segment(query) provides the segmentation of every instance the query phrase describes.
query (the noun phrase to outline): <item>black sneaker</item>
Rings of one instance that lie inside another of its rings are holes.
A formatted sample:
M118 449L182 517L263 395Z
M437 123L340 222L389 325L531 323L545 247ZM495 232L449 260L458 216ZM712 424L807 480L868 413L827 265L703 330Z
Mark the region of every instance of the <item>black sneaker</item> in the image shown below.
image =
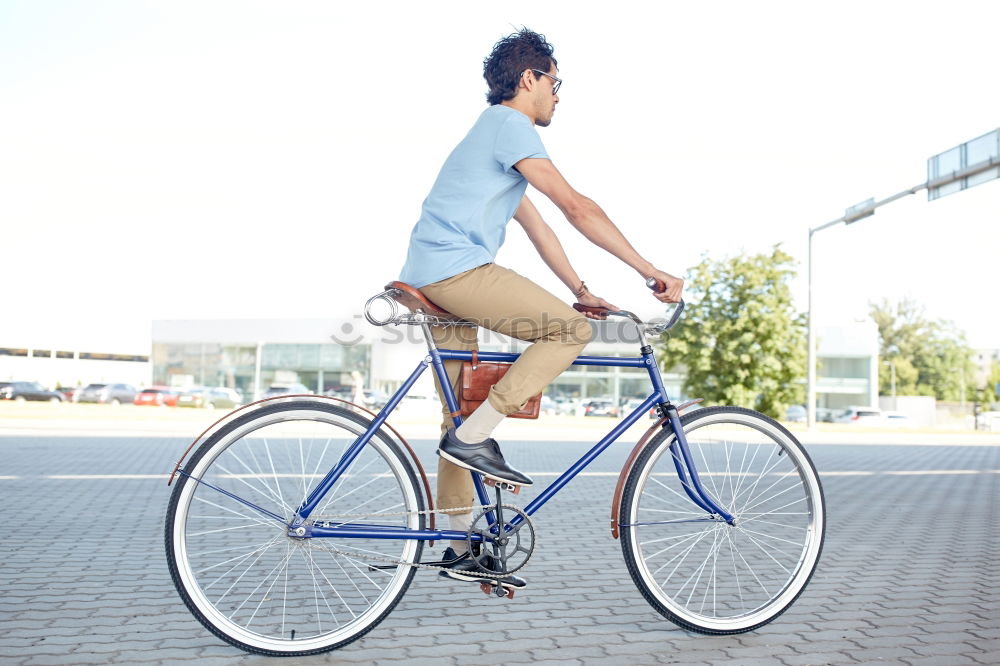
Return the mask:
M512 575L499 579L492 579L480 576L468 575L469 572L487 573L495 568L495 559L487 554L483 560L488 570L484 570L468 552L458 556L452 548L448 547L442 557L443 565L447 570L438 572L440 576L462 581L467 581L480 583L494 581L498 582L503 588L518 590L525 588L528 582L518 576Z
M455 435L455 428L450 428L441 441L436 454L460 467L472 470L494 480L524 486L532 485L532 479L507 464L496 441L491 438L475 444L467 444L459 440Z

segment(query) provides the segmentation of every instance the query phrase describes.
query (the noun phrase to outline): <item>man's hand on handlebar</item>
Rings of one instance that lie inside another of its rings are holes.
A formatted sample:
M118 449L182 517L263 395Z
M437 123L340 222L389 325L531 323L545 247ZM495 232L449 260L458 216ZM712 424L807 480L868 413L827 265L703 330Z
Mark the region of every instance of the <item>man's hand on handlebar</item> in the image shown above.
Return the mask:
M657 280L665 285L665 291L658 291L654 289L653 295L658 300L665 303L677 303L681 301L684 284L684 280L673 276L660 270L654 270L650 277Z
M621 309L614 305L588 292L581 297L577 299L577 302L588 307L600 308L611 311L617 311ZM603 320L608 317L599 315L588 312L584 312L586 317L597 320Z

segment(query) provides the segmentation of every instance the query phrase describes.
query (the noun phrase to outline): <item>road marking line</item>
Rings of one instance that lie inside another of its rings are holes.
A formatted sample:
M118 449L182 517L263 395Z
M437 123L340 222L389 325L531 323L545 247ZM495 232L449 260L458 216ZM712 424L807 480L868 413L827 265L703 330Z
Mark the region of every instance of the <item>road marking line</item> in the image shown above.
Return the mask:
M978 474L983 472L977 470L902 470L898 471L887 471L883 474L892 475L906 476L913 475L945 475Z
M169 474L110 474L88 475L46 475L42 477L46 479L61 480L117 480L140 479L150 479L165 480L169 478Z
M880 475L903 476L966 475L987 474L1000 474L1000 469L984 470L954 469L956 470L896 470L874 471L865 470L821 471L820 477L849 476L873 476ZM50 480L166 480L170 474L79 474L45 475L38 477L27 477L15 475L0 475L0 481L28 478L40 478ZM576 476L585 477L618 477L620 472L581 472ZM309 474L277 473L278 478L323 478L321 474ZM218 476L225 478L247 479L261 477L256 474L226 474ZM564 472L531 472L528 476L541 477L560 477ZM727 476L726 472L703 472L698 476ZM658 477L677 477L674 472L652 474ZM436 479L437 473L427 473L427 477ZM272 478L274 474L264 474L264 478ZM376 476L386 476L384 473Z

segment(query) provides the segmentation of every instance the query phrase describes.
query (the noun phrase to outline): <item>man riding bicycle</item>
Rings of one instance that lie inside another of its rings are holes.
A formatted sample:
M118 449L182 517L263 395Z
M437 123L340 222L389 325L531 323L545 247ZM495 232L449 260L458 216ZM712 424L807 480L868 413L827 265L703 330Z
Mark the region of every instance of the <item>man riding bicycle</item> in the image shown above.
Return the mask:
M667 286L654 296L662 302L679 302L684 281L662 271L641 256L596 203L574 190L557 170L543 146L535 126L546 127L551 123L561 85L552 46L540 35L525 28L498 41L484 62L488 107L446 161L422 207L422 213L413 230L400 281L420 289L430 301L466 321L532 343L489 392L488 398L455 430L451 413L440 391L444 415L438 465L438 506L443 512L473 504L474 492L469 469L495 480L517 485L531 485L531 479L508 464L491 434L505 416L518 411L569 366L591 339L592 329L585 316L528 279L493 262L511 218L519 223L544 261L582 305L618 311L617 307L591 293L569 262L556 234L524 193L529 183L558 206L571 224L590 241L619 258L646 279L655 278ZM466 541L452 542L444 556L451 579L482 581L463 572L479 570L476 560L468 556ZM433 327L434 343L447 349L477 349L476 327ZM450 529L468 531L472 513L449 513ZM454 391L458 390L461 361L444 362ZM514 575L501 580L504 587L523 588L526 582Z

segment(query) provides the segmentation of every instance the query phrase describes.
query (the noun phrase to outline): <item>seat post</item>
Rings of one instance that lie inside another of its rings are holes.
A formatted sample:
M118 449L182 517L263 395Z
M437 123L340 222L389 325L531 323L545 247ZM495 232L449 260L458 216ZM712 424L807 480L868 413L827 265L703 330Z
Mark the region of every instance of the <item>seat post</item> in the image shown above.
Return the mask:
M417 309L416 312L421 319L420 327L424 334L426 343L428 347L428 351L433 355L438 350L434 341L430 325L425 321L423 321L425 313L424 313L423 309Z

